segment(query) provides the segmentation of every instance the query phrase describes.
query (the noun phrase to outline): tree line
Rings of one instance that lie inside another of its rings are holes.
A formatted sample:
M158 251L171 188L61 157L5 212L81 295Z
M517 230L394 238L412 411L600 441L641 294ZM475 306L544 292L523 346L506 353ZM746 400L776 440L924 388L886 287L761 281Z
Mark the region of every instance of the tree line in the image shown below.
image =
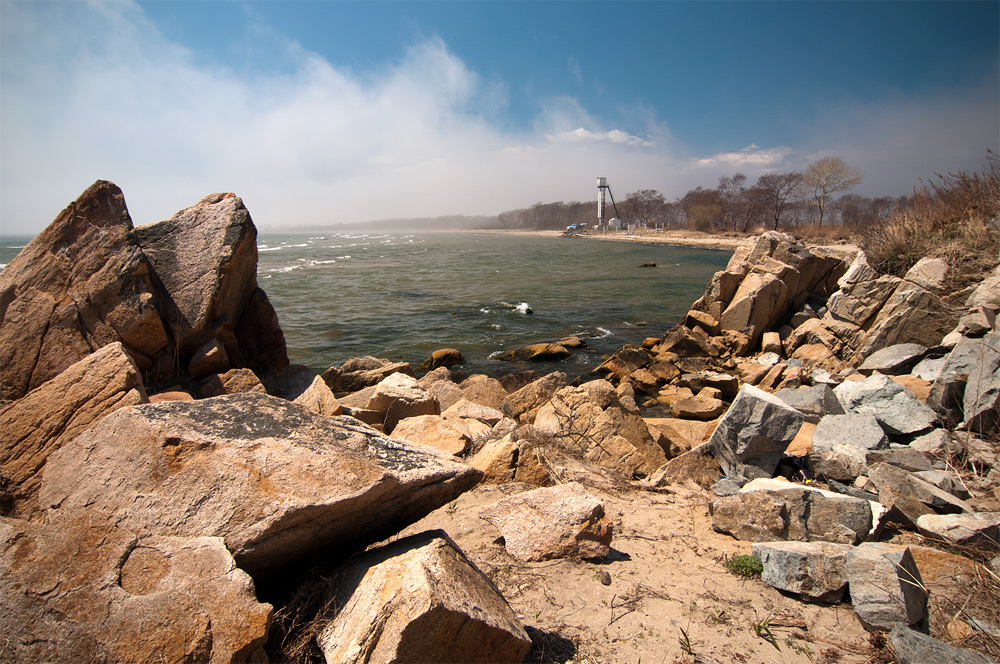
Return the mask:
M893 212L908 201L908 197L886 197L872 198L844 193L863 181L864 173L838 157L825 157L809 165L805 170L761 175L752 186L743 173L720 177L717 187L708 189L697 187L671 203L657 190L643 189L630 193L616 206L622 221L630 226L658 229L678 229L745 232L761 229L793 228L797 226L838 224L862 228L871 224L885 222ZM596 201L563 203L537 203L531 207L503 212L489 225L495 228L513 230L561 230L573 224L585 224L592 229L596 224Z

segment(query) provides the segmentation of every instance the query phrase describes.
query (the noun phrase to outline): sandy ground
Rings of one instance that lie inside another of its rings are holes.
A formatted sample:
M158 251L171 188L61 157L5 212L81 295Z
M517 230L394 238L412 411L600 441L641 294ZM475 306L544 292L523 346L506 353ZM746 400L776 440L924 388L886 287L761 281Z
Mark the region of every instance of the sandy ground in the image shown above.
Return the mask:
M404 531L403 535L440 527L448 533L476 565L494 581L537 643L526 661L589 664L742 664L836 662L850 664L868 662L874 652L850 605L820 606L788 597L758 580L746 580L727 573L722 564L727 557L750 553L750 544L712 531L707 505L714 496L694 485L675 485L666 493L637 490L614 491L587 488L602 501L616 529L610 555L601 560L562 560L523 564L506 553L499 531L476 515L480 507L533 487L517 484L478 487ZM607 587L599 579L604 570L612 577ZM766 625L759 637L754 627Z

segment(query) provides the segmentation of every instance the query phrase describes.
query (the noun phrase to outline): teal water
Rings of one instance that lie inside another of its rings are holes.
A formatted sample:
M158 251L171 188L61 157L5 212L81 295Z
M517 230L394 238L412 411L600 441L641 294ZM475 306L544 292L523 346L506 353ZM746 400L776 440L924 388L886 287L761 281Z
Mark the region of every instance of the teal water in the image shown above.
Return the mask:
M258 279L276 309L292 362L305 364L320 371L354 357L368 355L409 362L414 368L438 348L453 347L466 357L465 372L494 374L529 368L544 371L561 370L572 376L586 373L602 362L602 356L650 336L658 336L684 316L692 302L700 297L714 272L724 268L732 252L623 242L478 233L354 235L316 233L312 235L260 235ZM585 335L590 351L575 351L570 359L551 363L514 364L493 359L499 352L532 343L557 340L567 335ZM656 268L638 267L652 261Z
M321 371L355 357L371 355L410 363L415 368L437 348L454 347L466 357L465 372L495 374L529 368L543 372L562 370L571 376L582 375L597 366L605 355L650 336L658 336L684 316L691 303L700 297L713 273L725 267L732 252L658 245L570 238L468 233L384 234L261 234L258 238L258 280L276 309L292 361ZM497 353L531 343L556 340L569 335L584 335L591 350L575 351L570 359L553 363L514 364L493 359ZM1 236L0 265L9 263L31 237ZM646 262L656 262L656 268L639 268Z

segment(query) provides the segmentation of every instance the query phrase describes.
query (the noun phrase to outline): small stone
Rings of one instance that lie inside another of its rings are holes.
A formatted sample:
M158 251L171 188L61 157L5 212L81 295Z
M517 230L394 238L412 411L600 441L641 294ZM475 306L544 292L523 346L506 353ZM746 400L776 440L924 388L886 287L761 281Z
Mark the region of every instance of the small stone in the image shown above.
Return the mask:
M606 586L610 586L612 581L611 575L606 571L602 570L599 575L601 584Z

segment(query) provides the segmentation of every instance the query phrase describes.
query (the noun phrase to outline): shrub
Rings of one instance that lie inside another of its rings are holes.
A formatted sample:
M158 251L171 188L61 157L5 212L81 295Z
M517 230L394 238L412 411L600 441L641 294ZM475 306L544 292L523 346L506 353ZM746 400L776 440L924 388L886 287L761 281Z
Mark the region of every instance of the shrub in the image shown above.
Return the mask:
M763 568L762 563L758 559L751 555L738 555L727 559L724 563L724 567L729 573L746 578L754 578L758 577L762 574Z

